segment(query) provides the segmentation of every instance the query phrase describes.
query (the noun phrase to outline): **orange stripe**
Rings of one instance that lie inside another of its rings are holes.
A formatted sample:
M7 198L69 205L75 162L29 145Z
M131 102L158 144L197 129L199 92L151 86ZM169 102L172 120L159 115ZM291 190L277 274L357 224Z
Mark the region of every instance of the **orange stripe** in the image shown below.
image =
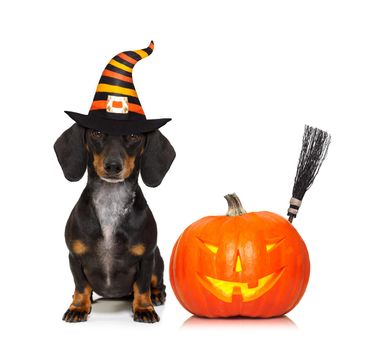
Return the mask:
M134 83L133 82L132 78L125 76L119 73L118 73L105 69L102 75L105 76L110 77L127 82L132 83Z
M128 103L129 111L141 114L145 115L143 114L145 114L141 106L136 104L130 103Z
M107 102L106 100L97 100L93 102L90 109L91 110L106 110L106 106ZM144 114L144 112L141 106L136 104L130 103L128 103L129 111L141 114L145 115Z
M95 102L94 100L91 106L90 110L96 110L105 109L106 111L106 106L107 102L106 100L96 100Z
M132 64L136 64L137 62L137 61L124 53L121 53L117 55L119 56L119 57L124 60Z
M150 49L154 50L154 43L152 40L149 46Z

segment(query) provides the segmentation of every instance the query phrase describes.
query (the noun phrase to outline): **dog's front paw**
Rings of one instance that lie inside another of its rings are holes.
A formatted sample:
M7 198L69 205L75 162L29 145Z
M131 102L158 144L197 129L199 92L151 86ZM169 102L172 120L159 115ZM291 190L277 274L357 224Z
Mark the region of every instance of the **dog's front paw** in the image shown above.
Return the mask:
M88 315L89 314L85 311L81 311L77 310L78 309L72 310L68 309L63 316L62 320L72 323L78 322L82 322L87 321Z
M159 322L160 318L159 317L155 311L154 308L138 308L138 309L134 311L134 321L139 322L148 323L152 323Z

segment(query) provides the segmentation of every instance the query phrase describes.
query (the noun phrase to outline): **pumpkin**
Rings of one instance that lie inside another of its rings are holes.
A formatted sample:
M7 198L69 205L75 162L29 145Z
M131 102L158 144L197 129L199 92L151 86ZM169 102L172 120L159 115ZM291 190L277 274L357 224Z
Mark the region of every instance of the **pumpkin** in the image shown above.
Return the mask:
M310 266L308 252L305 244L293 225L277 214L265 211L261 212L246 213L237 196L235 194L226 196L229 206L227 216L213 216L205 217L191 224L178 239L173 249L170 262L170 280L174 293L181 304L190 312L198 316L211 317L222 317L241 316L266 318L283 315L295 307L304 294L309 278Z

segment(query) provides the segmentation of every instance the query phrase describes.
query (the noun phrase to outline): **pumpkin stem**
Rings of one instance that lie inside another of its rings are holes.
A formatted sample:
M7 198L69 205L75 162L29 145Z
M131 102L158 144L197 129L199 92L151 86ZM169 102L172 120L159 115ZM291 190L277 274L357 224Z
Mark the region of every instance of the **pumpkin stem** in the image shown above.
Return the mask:
M238 196L234 193L230 194L228 194L224 196L228 203L228 210L226 215L229 216L237 216L241 215L246 214L246 212L242 205L240 200Z

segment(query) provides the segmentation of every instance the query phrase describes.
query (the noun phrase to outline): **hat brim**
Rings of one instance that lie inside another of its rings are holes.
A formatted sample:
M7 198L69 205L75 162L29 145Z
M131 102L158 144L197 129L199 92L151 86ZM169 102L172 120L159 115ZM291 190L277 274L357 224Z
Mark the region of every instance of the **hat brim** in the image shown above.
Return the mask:
M161 127L171 120L171 118L150 119L138 120L125 120L111 119L98 116L93 117L91 116L69 111L65 111L76 123L83 127L96 130L105 133L113 135L124 135L150 132L157 129Z

